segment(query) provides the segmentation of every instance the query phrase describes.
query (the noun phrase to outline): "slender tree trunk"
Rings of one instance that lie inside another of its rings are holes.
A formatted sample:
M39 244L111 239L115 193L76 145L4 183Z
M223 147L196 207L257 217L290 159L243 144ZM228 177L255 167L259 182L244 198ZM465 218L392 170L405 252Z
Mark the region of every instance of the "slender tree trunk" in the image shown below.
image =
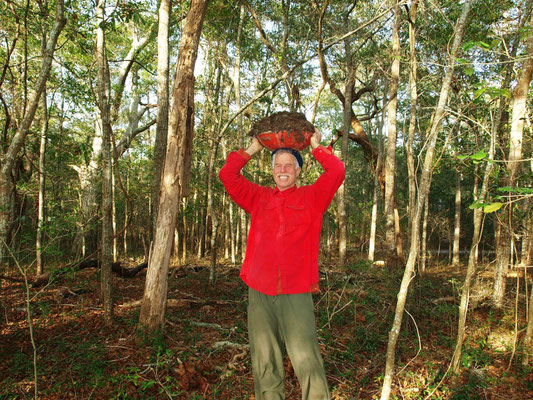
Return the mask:
M346 203L346 184L344 181L339 188L337 193L338 203L339 225L339 265L344 266L346 261L347 243L347 226ZM354 86L354 71L351 70L351 66L349 66L348 74L345 89L345 101L343 113L343 129L345 133L343 136L342 149L342 155L341 157L344 163L347 164L348 150L348 138L351 124L352 102L352 93ZM349 43L345 45L348 58L352 58L349 50Z
M185 265L187 256L187 219L185 213L183 213L182 220L183 224L182 231L183 231L182 244L181 265ZM183 204L183 210L185 210L185 204ZM189 235L191 235L190 232Z
M112 261L117 263L118 257L118 239L117 232L116 209L116 199L115 170L112 159L110 163L111 165L111 200L112 208L111 210L112 228L113 243L112 248Z
M394 374L396 345L400 332L409 286L412 279L418 254L419 230L425 200L429 193L435 147L441 122L444 117L446 105L453 75L456 58L463 36L467 17L473 0L465 0L462 11L455 28L455 34L438 101L427 140L423 168L421 176L419 194L417 201L415 218L413 224L409 255L398 295L397 304L393 324L391 329L387 348L385 373L381 396L381 400L388 400L390 396Z
M521 265L530 266L533 262L533 213L529 213L524 229L522 243ZM524 206L526 210L530 210L532 206L532 202L531 198L526 201Z
M170 12L172 5L172 0L162 0L159 9L159 19L158 38L157 42L158 48L157 85L157 93L158 103L156 133L154 149L154 178L152 192L153 205L159 204L159 199L161 175L167 146L168 127L169 117L169 32ZM157 218L157 206L154 206L152 216L152 237L154 237Z
M124 223L123 242L123 246L124 258L127 259L128 257L128 233L129 217L128 202L125 202L124 217ZM129 172L130 171L126 170L126 191L129 192Z
M396 169L397 123L396 113L397 111L397 95L399 82L400 64L400 44L399 33L401 16L401 12L398 0L394 0L394 21L392 33L392 53L391 80L389 88L389 102L387 106L387 151L385 161L385 209L386 231L386 238L385 242L387 265L394 268L398 262L398 257L396 249L396 241L395 218L394 211L395 207L395 175Z
M38 275L43 274L44 270L42 252L44 230L45 214L45 168L46 146L48 127L48 117L47 94L46 87L43 91L42 99L43 113L42 125L40 141L39 160L39 182L38 205L38 217L36 237L36 274Z
M98 24L97 30L96 57L98 69L98 77L97 81L98 91L98 102L103 135L102 136L102 216L101 259L101 294L103 303L104 319L107 324L111 324L113 317L112 278L111 269L113 244L112 192L111 138L112 132L110 118L110 109L109 100L110 82L107 61L105 37L102 24L105 19L105 0L99 0L97 4L97 8L96 12Z
M429 196L427 196L425 200L423 208L424 208L423 212L421 234L421 240L420 251L421 253L419 257L420 261L420 272L423 274L426 270L427 265L428 261L428 251L427 247L428 239L428 230L429 208Z
M235 100L237 110L241 109L240 67L241 65L241 42L243 26L244 22L245 6L243 1L240 8L240 12L235 53L235 60L233 74L231 76L234 84ZM245 213L242 209L239 209L239 215L238 224L234 225L233 208L234 210L233 202L230 200L230 216L232 244L232 263L236 264L236 256L240 242L241 254L241 259L244 260L245 252L245 240L241 242L237 239L246 237L245 225L244 220L246 218ZM243 147L243 115L242 113L238 115L237 126L237 135L240 147Z
M46 83L42 95L42 120L39 153L39 180L38 203L37 228L36 235L36 274L39 275L44 272L44 268L42 254L43 239L44 233L45 211L45 185L46 145L49 123L47 96ZM45 19L41 34L41 53L44 58L45 55L47 36L47 25ZM40 3L41 11L43 14L48 13ZM47 3L43 4L47 7Z
M410 50L409 54L410 61L409 80L410 102L410 112L408 134L408 138L406 144L406 151L408 171L409 204L408 217L408 232L410 233L412 229L412 224L415 212L416 194L416 176L415 159L413 153L413 146L416 128L418 94L417 85L417 69L416 46L416 21L418 5L418 0L413 0L410 9L409 30L409 46Z
M373 198L372 217L369 247L369 260L374 262L375 256L375 248L378 213L378 205L381 192L381 187L378 172L374 176L374 191ZM381 170L383 147L383 129L386 112L386 108L383 106L377 129L378 134L377 139L378 156L377 160L376 171ZM386 96L383 99L384 106L387 102ZM384 93L388 92L385 88Z
M458 374L460 365L463 344L466 331L466 325L471 284L476 272L478 248L482 235L481 226L482 228L483 211L480 207L474 210L474 223L471 249L469 254L467 271L461 294L461 299L459 309L458 331L456 345L452 360L452 371ZM491 138L488 160L486 164L479 198L474 200L483 202L486 198L494 163L493 162L494 158L496 134L496 130L492 129Z
M212 286L215 283L216 279L217 243L216 239L217 239L219 224L219 219L214 205L213 183L215 175L214 166L219 142L214 144L215 148L211 151L212 155L210 158L208 168L209 168L208 191L209 194L208 199L208 208L211 219L212 226L210 242L210 267L209 282Z
M168 281L168 273L173 235L177 220L177 212L181 196L185 193L188 187L188 181L194 130L194 66L197 58L199 41L207 5L207 0L192 0L180 41L180 46L173 86L172 106L169 129L169 139L162 178L156 231L147 273L144 293L139 320L139 327L153 333L163 328L166 308Z
M396 243L395 243L397 258L397 262L403 264L405 261L405 257L403 249L403 241L401 229L400 219L397 201L395 198L394 203L394 223L395 235Z
M529 86L533 75L533 36L529 35L526 42L526 55L527 59L524 63L516 86L513 92L511 108L512 109L510 139L509 157L506 166L508 175L507 180L508 186L512 188L515 186L522 159L522 150L523 132L527 103ZM493 299L494 306L499 309L503 308L505 293L508 266L512 261L511 247L513 242L513 205L509 204L505 206L505 215L501 215L501 234L498 246L498 259L496 266ZM533 16L529 23L533 23Z
M234 209L233 202L229 200L229 219L228 219L230 234L230 245L231 249L230 250L232 266L236 264L236 246L237 242L236 237L237 232L234 220Z
M452 265L459 266L460 262L460 245L461 223L461 173L458 167L455 172L456 174L455 206L454 227L453 241L452 258Z

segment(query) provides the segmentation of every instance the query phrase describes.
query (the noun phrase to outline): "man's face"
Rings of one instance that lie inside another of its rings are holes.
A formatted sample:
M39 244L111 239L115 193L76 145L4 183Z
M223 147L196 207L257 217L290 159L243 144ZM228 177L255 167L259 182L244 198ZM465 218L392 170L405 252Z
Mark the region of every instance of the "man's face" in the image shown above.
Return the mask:
M302 170L297 166L295 157L289 153L282 153L280 154L276 154L275 159L273 171L273 176L277 187L281 192L295 185L296 180Z

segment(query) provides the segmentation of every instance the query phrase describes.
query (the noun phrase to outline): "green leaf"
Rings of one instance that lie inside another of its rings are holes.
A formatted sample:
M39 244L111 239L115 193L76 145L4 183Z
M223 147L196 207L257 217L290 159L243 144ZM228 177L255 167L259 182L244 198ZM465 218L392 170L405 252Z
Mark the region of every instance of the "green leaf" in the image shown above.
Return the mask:
M487 205L486 203L475 202L471 204L470 203L469 209L474 210L474 209L478 209Z
M505 187L501 187L497 188L497 191L502 192L517 193L518 191L517 189L507 186Z
M472 159L478 161L480 161L486 158L487 154L487 153L481 150L471 156Z
M500 209L503 205L504 204L500 202L497 202L489 204L485 206L484 207L484 212L487 213L491 213L496 211Z
M501 96L505 97L509 99L511 98L511 94L509 89L491 88L490 89L488 92L488 93L492 99L495 99Z
M471 67L468 67L464 68L464 73L468 76L472 76L474 73L474 69Z
M475 99L479 98L482 94L486 92L487 88L484 87L479 89L474 92L474 99Z

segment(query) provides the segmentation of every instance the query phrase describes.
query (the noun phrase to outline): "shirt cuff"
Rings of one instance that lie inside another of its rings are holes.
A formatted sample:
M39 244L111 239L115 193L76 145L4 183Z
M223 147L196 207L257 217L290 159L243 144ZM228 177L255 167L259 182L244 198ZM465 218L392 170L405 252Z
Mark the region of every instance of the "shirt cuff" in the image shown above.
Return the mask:
M251 157L246 151L241 148L239 148L238 153L239 154L248 162L251 158Z
M318 145L312 152L313 156L315 156L315 152L323 152L327 154L333 154L333 150L331 146L326 147L322 145Z

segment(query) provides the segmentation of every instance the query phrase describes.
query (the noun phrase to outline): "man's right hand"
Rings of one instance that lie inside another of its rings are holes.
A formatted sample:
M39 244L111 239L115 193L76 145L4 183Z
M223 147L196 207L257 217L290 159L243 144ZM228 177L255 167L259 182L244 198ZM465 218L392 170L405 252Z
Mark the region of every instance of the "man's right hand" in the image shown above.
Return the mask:
M259 141L256 137L253 137L252 140L251 144L249 146L245 151L247 153L251 156L252 156L256 153L261 151L263 147Z
M319 130L315 128L314 134L311 136L310 141L311 149L313 150L319 146L321 141L322 136Z

